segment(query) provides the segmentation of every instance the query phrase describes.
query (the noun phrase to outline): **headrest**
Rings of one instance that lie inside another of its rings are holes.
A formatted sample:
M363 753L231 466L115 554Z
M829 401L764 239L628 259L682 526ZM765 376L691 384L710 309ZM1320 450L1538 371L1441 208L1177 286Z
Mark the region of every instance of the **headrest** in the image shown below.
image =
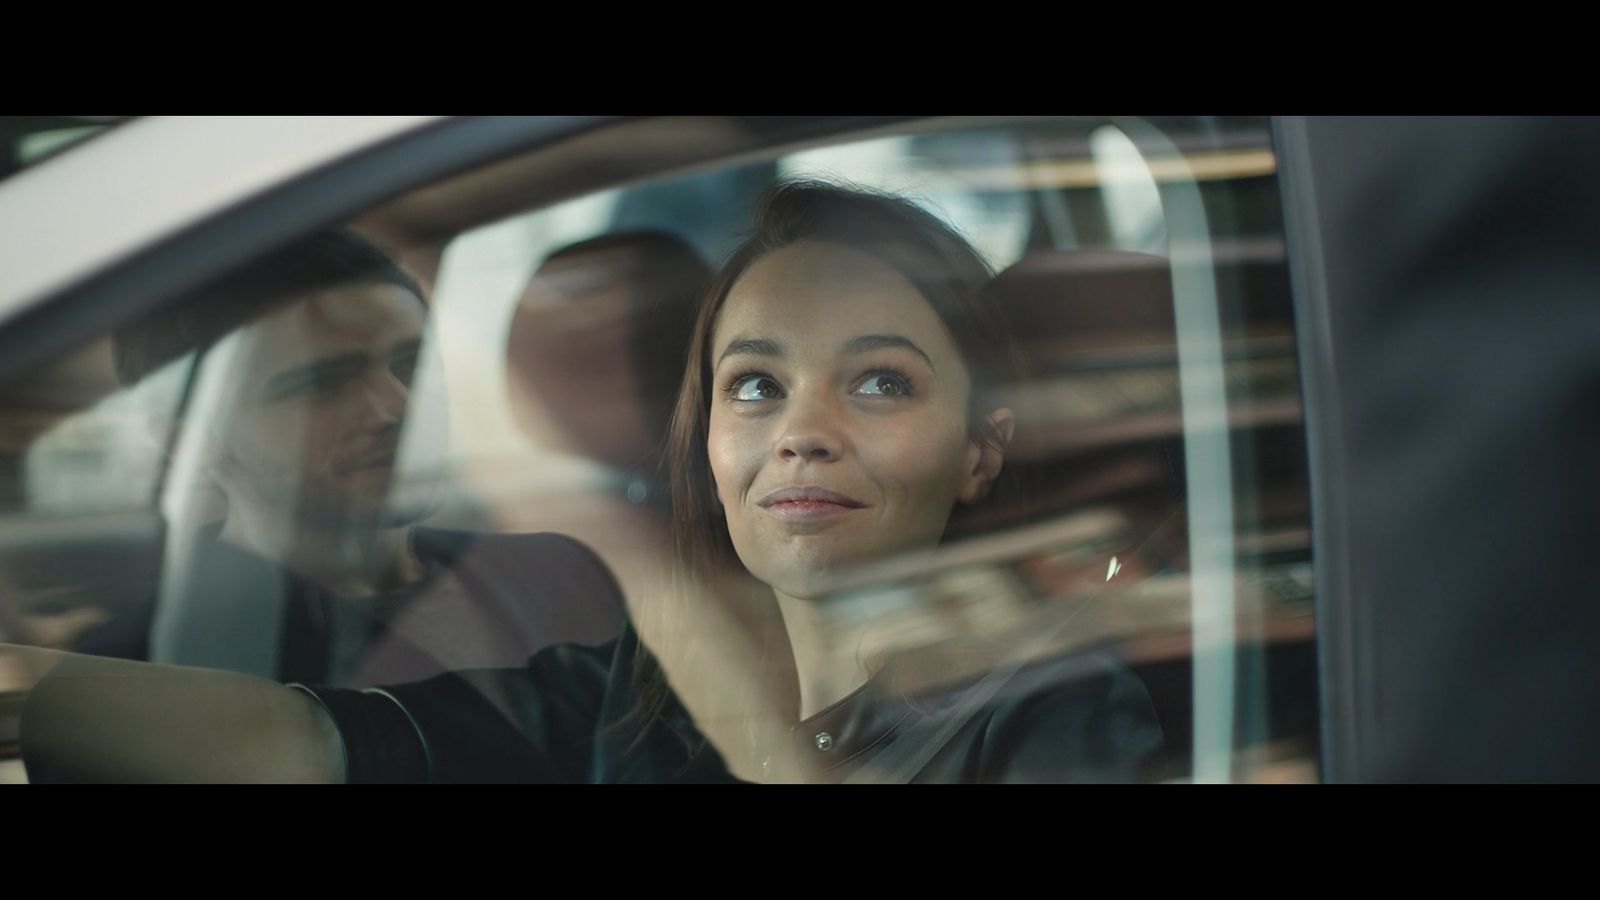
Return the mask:
M1032 253L997 275L989 287L994 301L1002 308L1013 330L1029 374L1045 373L1129 351L1170 349L1175 342L1170 265L1165 258L1137 252L1113 250L1087 250Z
M685 240L663 231L612 233L573 244L551 254L532 276L512 320L507 349L508 384L515 416L522 427L543 444L631 471L649 470L661 448L682 373L696 305L710 274L708 266Z
M1005 316L1017 345L1022 378L1001 397L1017 413L1017 431L1006 459L1010 489L965 515L967 528L992 529L1108 504L1133 523L1148 520L1144 506L1169 504L1174 497L1174 469L1161 439L1181 437L1181 415L1177 400L1176 347L1170 265L1164 257L1119 250L1033 252L997 275L988 288L989 299Z

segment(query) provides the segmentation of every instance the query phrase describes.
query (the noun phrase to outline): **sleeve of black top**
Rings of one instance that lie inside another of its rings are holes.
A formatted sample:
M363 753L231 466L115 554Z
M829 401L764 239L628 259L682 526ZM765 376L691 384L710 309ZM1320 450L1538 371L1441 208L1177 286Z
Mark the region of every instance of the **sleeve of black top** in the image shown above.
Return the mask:
M574 783L586 781L614 644L597 647L563 645L538 652L524 668L450 672L425 681L368 692L317 688L313 689L335 720L344 740L348 778L353 783L424 781L439 783Z

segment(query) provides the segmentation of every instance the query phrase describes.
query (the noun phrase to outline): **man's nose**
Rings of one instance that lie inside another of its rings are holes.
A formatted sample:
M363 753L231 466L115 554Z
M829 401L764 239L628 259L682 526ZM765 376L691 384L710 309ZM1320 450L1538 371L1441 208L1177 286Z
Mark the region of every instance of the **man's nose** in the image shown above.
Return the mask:
M392 425L402 423L405 414L409 396L409 387L386 366L376 365L368 372L362 383L366 414L378 425Z
M787 399L783 425L776 446L777 455L782 460L825 462L837 460L843 455L846 443L843 427L842 412L832 400L820 392L798 391Z

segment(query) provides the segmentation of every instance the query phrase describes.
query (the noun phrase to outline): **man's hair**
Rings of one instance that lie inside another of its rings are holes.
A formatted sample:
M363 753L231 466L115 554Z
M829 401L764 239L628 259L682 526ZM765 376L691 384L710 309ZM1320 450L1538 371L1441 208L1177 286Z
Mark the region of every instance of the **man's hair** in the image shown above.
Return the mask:
M205 351L228 334L299 297L341 286L366 283L398 285L422 300L424 295L418 283L376 244L352 231L341 229L322 232L290 244L174 301L139 321L118 331L114 337L114 356L118 379L128 385L188 353Z

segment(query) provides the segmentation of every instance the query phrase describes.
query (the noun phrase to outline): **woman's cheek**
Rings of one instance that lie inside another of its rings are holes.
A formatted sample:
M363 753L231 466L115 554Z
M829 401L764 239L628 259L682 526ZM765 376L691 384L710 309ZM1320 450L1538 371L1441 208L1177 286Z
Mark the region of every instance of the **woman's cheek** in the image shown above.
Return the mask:
M710 424L707 447L712 476L720 500L726 505L736 504L753 478L755 468L751 463L751 441L749 435L743 433L743 429L729 427L729 423L714 416Z
M952 423L941 417L932 421L926 419L908 420L893 427L880 430L875 441L874 468L892 482L898 482L903 503L921 508L942 505L946 496L956 490L965 465L966 440L964 423Z

